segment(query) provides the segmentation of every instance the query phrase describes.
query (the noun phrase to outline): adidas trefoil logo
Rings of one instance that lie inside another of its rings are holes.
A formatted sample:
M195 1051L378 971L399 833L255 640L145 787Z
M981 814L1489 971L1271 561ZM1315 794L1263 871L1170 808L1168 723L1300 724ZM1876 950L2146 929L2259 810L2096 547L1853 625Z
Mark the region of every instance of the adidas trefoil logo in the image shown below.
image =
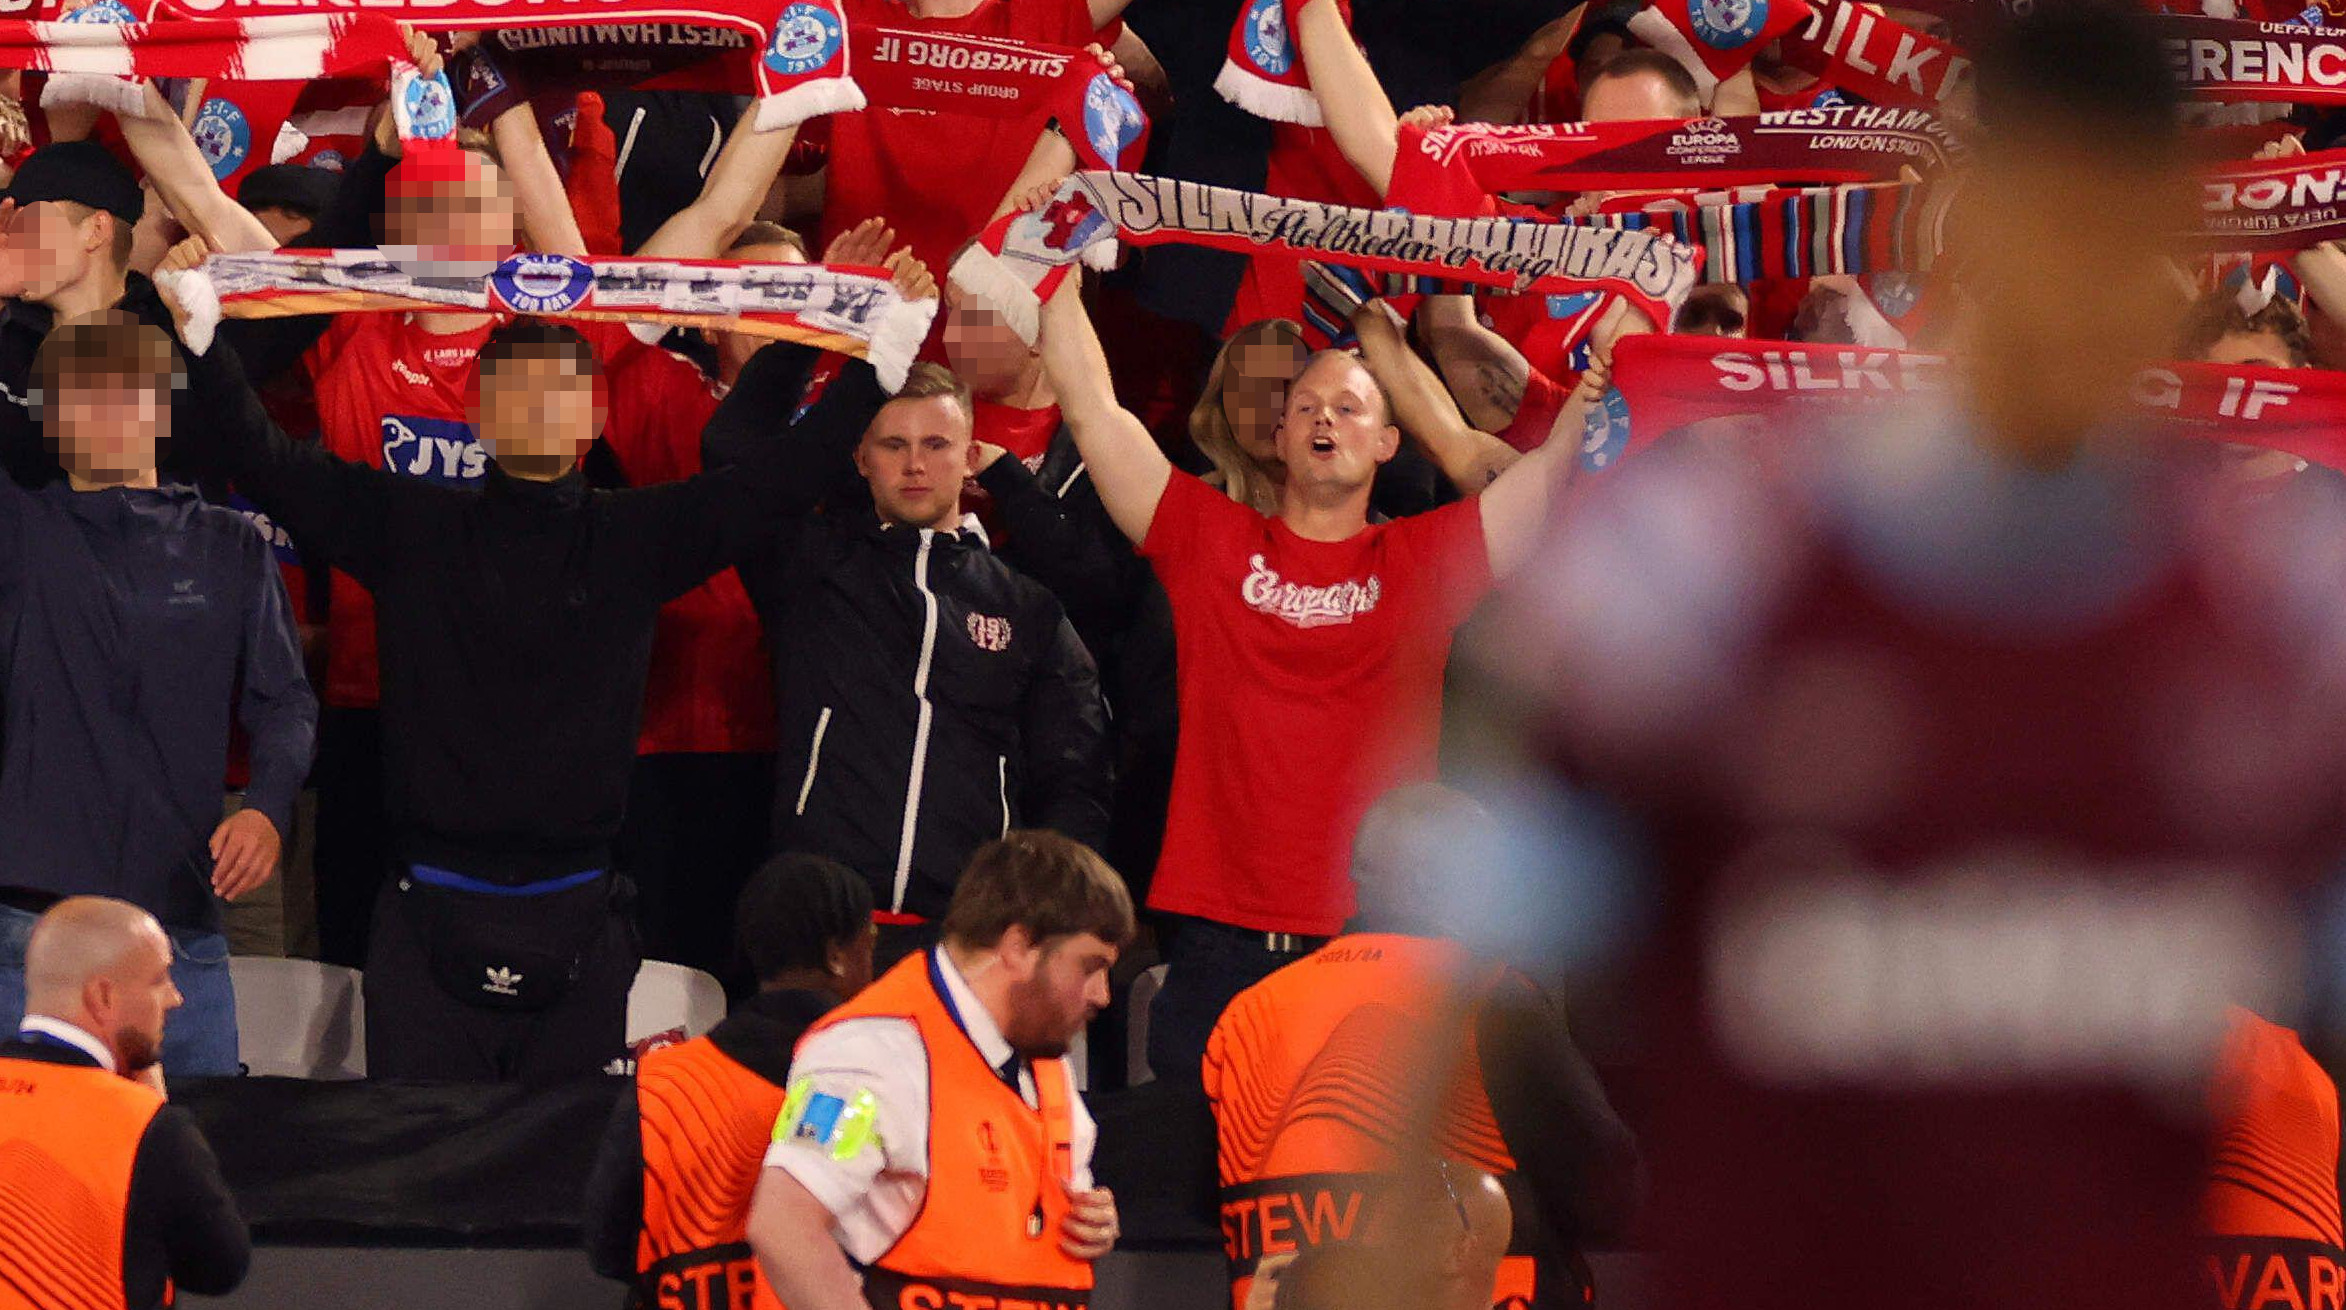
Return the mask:
M482 987L484 991L494 994L512 997L518 995L518 986L524 977L521 973L497 966L490 966L485 969L487 980Z

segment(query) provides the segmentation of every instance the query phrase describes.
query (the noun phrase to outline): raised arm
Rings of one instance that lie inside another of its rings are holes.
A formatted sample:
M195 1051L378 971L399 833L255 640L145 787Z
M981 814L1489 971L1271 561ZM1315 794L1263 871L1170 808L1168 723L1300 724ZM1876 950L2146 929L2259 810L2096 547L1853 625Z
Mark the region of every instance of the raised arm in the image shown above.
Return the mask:
M1566 438L1551 437L1504 472L1481 494L1483 527L1493 577L1502 579L1532 553L1555 495L1578 465L1582 443L1569 438L1589 405L1608 388L1613 347L1622 336L1655 331L1645 314L1618 300L1595 330L1590 368L1585 370L1557 425Z
M743 114L716 159L696 200L669 218L635 252L639 258L715 258L725 250L748 224L755 220L787 158L797 134L796 126L761 133L753 126L758 107L753 103Z
M531 251L585 258L590 252L572 207L560 173L547 150L533 106L523 98L500 114L491 122L490 133L506 176L514 186L518 214Z
M117 118L124 140L174 216L191 231L209 238L216 248L229 254L274 249L278 244L263 223L224 192L185 125L150 81L143 88L144 114Z
M1471 296L1446 295L1428 298L1419 311L1418 324L1442 378L1470 422L1485 432L1503 432L1513 423L1523 398L1532 365L1512 343L1479 322Z
M1314 97L1318 99L1326 127L1343 156L1383 197L1390 189L1399 139L1399 119L1369 62L1347 28L1335 0L1305 0L1295 19L1297 38Z
M1173 468L1144 425L1118 403L1106 358L1080 298L1080 277L1070 275L1042 311L1041 345L1046 373L1067 424L1107 510L1117 527L1136 544L1145 540Z
M1503 441L1470 425L1437 374L1412 350L1392 309L1382 301L1369 301L1352 319L1364 361L1383 389L1403 430L1427 452L1441 472L1463 494L1477 494L1523 456Z

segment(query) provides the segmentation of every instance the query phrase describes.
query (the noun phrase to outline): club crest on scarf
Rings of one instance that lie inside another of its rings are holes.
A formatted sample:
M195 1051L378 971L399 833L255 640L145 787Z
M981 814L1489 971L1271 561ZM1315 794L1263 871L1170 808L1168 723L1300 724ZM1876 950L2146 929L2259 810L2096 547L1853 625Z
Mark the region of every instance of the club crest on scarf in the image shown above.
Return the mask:
M120 0L96 0L92 4L64 15L57 21L73 23L106 23L129 24L138 21L132 10Z
M252 133L245 111L231 101L213 96L203 102L190 129L190 134L217 180L224 180L239 168L250 153Z
M456 128L455 106L451 90L443 77L417 77L405 79L401 91L402 103L413 138L425 140L445 139L453 135Z
M1279 76L1287 74L1293 62L1293 53L1289 45L1284 0L1251 0L1246 16L1245 49L1251 61L1265 74Z
M504 261L491 276L491 286L497 296L517 312L536 315L560 313L579 305L593 287L593 272L586 264L560 255L524 253Z
M1131 162L1124 158L1125 152L1139 140L1146 127L1146 116L1137 100L1104 72L1093 77L1086 88L1083 104L1083 117L1086 136L1096 153L1112 168L1120 168Z
M1612 466L1625 451L1630 436L1630 420L1627 400L1618 388L1608 388L1602 397L1588 409L1584 417L1580 456L1581 467L1591 472L1602 471Z
M1736 49L1751 41L1765 27L1770 0L1699 0L1690 8L1689 17L1695 35L1715 49L1726 50Z
M793 4L784 10L777 23L764 60L769 70L789 76L799 76L826 66L838 55L845 37L836 18L825 9L810 4Z

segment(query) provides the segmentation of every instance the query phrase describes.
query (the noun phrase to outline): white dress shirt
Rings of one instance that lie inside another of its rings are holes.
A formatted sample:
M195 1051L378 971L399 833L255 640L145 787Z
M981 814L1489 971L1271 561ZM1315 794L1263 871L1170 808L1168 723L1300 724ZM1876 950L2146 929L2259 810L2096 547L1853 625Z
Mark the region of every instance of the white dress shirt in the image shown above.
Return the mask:
M118 1072L115 1059L109 1047L92 1034L75 1025L49 1016L28 1014L20 1021L19 1033L37 1033L71 1045L89 1055L98 1062L99 1066L109 1072Z

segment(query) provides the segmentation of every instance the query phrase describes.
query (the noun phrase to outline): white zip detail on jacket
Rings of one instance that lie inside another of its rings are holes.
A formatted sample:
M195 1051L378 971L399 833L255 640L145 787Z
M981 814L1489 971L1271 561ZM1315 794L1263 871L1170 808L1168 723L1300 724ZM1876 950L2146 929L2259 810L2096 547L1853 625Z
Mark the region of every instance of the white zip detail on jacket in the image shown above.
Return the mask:
M998 783L1002 816L1002 835L1006 837L1011 827L1011 812L1007 792L1007 756L998 756Z
M890 910L902 914L911 871L918 811L925 771L925 762L933 709L926 695L933 660L938 621L938 601L928 584L928 569L935 532L922 528L914 569L914 581L923 598L925 611L923 637L913 688L918 708L899 851Z
M803 817L817 776L821 749L833 711L827 706L821 710L812 739L801 787L797 795L795 814Z

